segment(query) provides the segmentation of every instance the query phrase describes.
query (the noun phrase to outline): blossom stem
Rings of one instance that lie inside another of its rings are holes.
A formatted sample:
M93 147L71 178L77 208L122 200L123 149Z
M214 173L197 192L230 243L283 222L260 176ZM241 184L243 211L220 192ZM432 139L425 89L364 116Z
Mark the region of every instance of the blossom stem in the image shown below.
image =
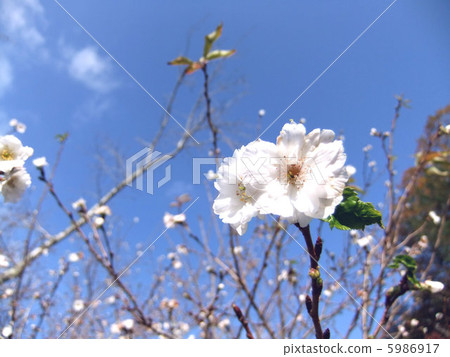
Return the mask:
M211 103L211 99L209 93L209 76L207 70L207 64L205 63L202 68L202 71L204 75L204 95L206 103L206 117L208 125L213 137L213 153L214 157L218 162L218 129L215 125L212 120Z
M320 277L318 261L320 257L319 255L322 247L322 241L319 237L316 243L318 249L314 246L311 235L309 225L305 227L301 227L297 222L295 225L301 232L305 240L307 248L310 258L310 275L312 283L312 297L310 305L306 307L313 322L315 330L315 334L317 339L324 339L324 334L322 330L319 313L319 301L322 289L323 283L321 277Z

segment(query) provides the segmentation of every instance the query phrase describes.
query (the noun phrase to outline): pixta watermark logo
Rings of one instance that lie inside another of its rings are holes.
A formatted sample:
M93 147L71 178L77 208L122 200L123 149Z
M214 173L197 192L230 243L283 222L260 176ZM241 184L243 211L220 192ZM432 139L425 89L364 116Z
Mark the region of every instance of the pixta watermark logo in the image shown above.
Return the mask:
M211 181L218 177L217 173L220 163L226 163L221 170L221 174L229 185L246 184L247 180L256 188L261 186L263 190L266 185L275 180L282 185L292 185L301 186L312 180L319 185L324 185L325 181L321 171L313 158L305 157L301 159L282 157L251 157L229 158L224 161L209 157L197 157L192 159L192 184L197 185L201 184L203 177ZM129 180L128 185L142 191L153 194L155 188L161 188L172 179L172 166L166 162L173 157L157 151L153 151L149 148L144 148L126 160L126 173ZM183 176L187 178L186 166L182 164ZM144 176L146 176L146 186L144 190ZM164 176L160 179L162 170L164 170ZM156 177L160 178L157 182L155 187Z
M144 148L126 160L126 177L131 178L134 174L135 180L131 180L128 184L128 186L136 188L137 190L144 191L144 174L146 174L146 184L145 191L150 194L154 194L154 182L156 175L156 171L160 171L164 168L164 177L157 181L157 188L160 188L171 180L171 165L165 163L173 157L169 155L164 155L158 151L153 151L149 148Z

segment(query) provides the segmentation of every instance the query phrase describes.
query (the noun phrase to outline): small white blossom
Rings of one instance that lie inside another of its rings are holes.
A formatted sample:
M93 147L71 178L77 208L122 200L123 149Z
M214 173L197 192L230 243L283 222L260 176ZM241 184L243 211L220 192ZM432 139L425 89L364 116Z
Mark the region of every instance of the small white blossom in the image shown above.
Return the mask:
M219 289L217 290L222 290L226 287L225 286L223 283L219 283L217 288Z
M298 296L300 302L302 303L306 301L306 295L304 294L300 294L299 297Z
M405 332L406 329L404 325L398 325L398 331L401 333Z
M121 328L120 323L114 323L112 324L111 324L110 328L110 332L113 334L120 334L121 330Z
M234 255L235 254L237 255L242 254L243 250L243 247L241 246L237 246L233 248Z
M5 289L4 293L6 297L9 297L13 295L14 291L14 289L10 288L6 288L8 289Z
M288 271L284 269L283 269L279 275L278 274L277 280L280 282L284 280L287 280L289 276Z
M86 201L82 198L81 198L76 201L72 203L72 208L77 211L85 211L87 210Z
M169 213L165 213L163 220L164 224L166 228L172 228L177 224L183 224L186 220L186 216L183 214L181 214L173 215Z
M133 329L134 325L134 320L132 319L127 319L123 321L122 320L122 325L124 329L132 331L131 330Z
M183 265L181 261L177 260L174 260L172 263L172 265L174 269L178 269L182 268Z
M0 254L0 268L5 268L9 267L10 264L8 258L4 255Z
M2 334L5 338L9 338L12 334L13 333L13 329L11 325L9 325L5 326L2 330Z
M26 125L24 123L20 122L16 119L14 118L9 121L9 125L17 132L21 134L25 133L26 129Z
M6 176L4 180L0 182L1 188L1 192L4 198L4 202L10 202L15 203L19 201L25 192L27 188L31 185L31 178L24 167L14 167Z
M307 122L306 118L301 118L299 121L300 124L305 124Z
M420 239L418 243L419 248L424 249L426 249L428 247L428 243L429 241L427 236L426 235L422 235L420 238Z
M419 325L419 320L418 320L414 318L410 320L410 325L413 327L415 327Z
M74 253L70 253L68 257L68 260L73 263L78 262L80 259L80 257L78 253L72 252Z
M93 213L100 216L110 216L112 213L110 207L106 205L103 205L96 207Z
M371 136L378 136L380 134L377 130L376 128L371 128L370 133Z
M105 301L106 303L112 305L110 304L114 304L116 300L116 297L113 295L110 296L105 299Z
M438 225L440 223L441 219L436 213L435 211L430 211L429 214L429 216L432 220L434 224Z
M99 216L95 217L93 222L95 226L96 227L98 228L103 226L105 222L104 218Z
M225 330L229 328L230 324L231 324L229 319L227 318L226 318L222 320L216 325L222 330Z
M265 116L266 112L264 109L260 109L258 113L259 117L261 117Z
M383 134L384 137L389 137L390 136L390 132L389 131L385 131Z
M211 181L217 179L219 177L213 170L209 170L205 175L206 179Z
M357 240L356 242L360 248L364 247L368 245L372 242L373 238L372 235L367 235Z
M373 149L373 146L369 144L367 145L363 148L364 153L365 152L367 152Z
M351 165L347 165L346 167L347 173L349 177L354 175L356 172L357 171L355 167Z
M441 312L439 312L435 314L436 321L437 320L441 320L444 316L445 315Z
M349 231L349 233L352 238L355 239L360 236L359 235L359 234L357 230L353 229Z
M165 298L161 301L160 306L160 308L165 309L173 310L179 307L179 302L175 299L169 299Z
M80 299L78 299L73 302L72 309L76 312L78 312L84 309L85 305L84 301Z
M376 166L376 161L370 161L368 164L368 166L372 168Z
M323 291L323 295L326 297L330 297L332 295L332 291L331 291L327 289Z
M46 157L41 157L37 158L32 161L33 165L37 168L42 168L48 165L48 163L46 159Z
M185 322L180 322L179 325L180 330L184 333L188 332L190 328L189 324Z
M188 253L188 249L185 245L181 244L180 244L176 246L176 250L178 254L183 255L187 255Z
M436 281L426 280L425 282L421 284L423 288L427 289L428 290L432 293L437 293L443 290L444 289L444 285L442 282Z

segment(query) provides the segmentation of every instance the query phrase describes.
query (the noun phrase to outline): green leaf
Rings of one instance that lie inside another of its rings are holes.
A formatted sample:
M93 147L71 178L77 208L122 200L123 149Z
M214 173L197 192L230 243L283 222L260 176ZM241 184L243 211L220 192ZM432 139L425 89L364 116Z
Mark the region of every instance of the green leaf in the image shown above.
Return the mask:
M214 42L221 36L222 32L223 24L220 24L216 29L216 30L206 36L205 37L205 42L204 47L203 56L206 57L208 53L209 53Z
M382 228L384 228L382 221L382 214L374 207L372 203L364 202L359 199L358 194L354 188L346 187L343 193L344 199L336 208L334 213L324 220L329 223L331 229L334 227L341 230L358 229L363 229L368 225L377 224Z
M180 56L169 62L167 63L170 65L188 65L188 66L192 64L194 62L188 58L183 56Z
M416 271L417 267L416 261L411 256L405 255L399 255L394 258L393 262L389 265L389 268L396 269L397 269L402 265L408 270L414 272Z
M64 143L67 139L69 134L68 133L64 133L62 134L57 134L55 137L56 140L60 143Z
M405 267L407 271L406 274L408 280L411 284L417 288L421 288L421 285L415 274L417 267L416 261L411 256L405 255L399 255L395 257L393 261L388 267L392 269L399 269L401 265Z
M206 60L212 60L220 58L224 58L232 56L236 51L237 50L215 50L210 52L205 56Z
M328 222L330 226L331 229L336 228L340 230L350 230L351 228L342 224L338 221L334 215L332 215L325 219L324 221Z

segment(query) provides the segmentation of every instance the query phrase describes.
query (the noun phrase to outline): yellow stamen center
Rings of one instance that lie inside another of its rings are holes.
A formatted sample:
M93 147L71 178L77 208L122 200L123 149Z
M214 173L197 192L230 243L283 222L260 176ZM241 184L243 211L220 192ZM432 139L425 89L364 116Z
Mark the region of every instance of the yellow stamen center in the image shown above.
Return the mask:
M12 152L6 148L1 151L1 159L7 161L14 160L14 156Z
M298 164L289 164L287 167L287 178L289 183L296 184L298 179L301 177L302 171L302 164L300 163Z
M247 195L245 186L241 183L243 182L239 182L238 186L238 190L236 190L236 195L239 196L240 196L240 201L242 202L246 202L251 199L251 196Z

